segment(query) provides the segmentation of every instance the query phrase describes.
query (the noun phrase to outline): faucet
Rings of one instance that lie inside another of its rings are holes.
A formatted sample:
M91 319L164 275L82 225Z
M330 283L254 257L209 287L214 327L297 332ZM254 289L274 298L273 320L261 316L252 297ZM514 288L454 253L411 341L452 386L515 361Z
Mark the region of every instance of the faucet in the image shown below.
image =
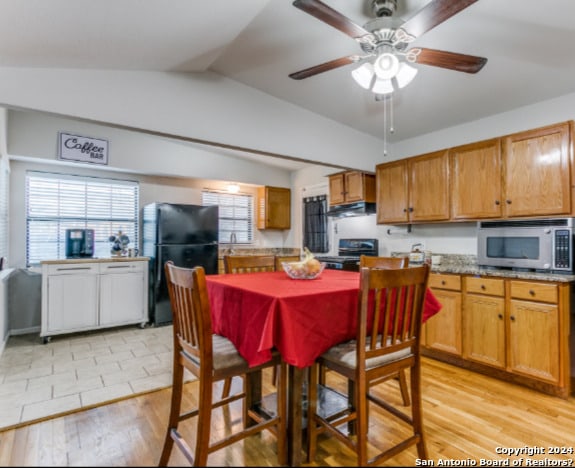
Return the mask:
M234 254L234 244L237 243L236 233L234 232L233 231L230 235L230 241L229 239L230 247L230 254Z

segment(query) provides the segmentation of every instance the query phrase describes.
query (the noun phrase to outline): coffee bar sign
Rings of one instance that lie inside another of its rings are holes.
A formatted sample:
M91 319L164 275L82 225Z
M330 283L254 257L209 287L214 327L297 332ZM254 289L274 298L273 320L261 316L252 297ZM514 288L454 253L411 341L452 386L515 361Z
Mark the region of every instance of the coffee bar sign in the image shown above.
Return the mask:
M106 165L108 164L108 141L89 137L86 137L59 132L59 159Z

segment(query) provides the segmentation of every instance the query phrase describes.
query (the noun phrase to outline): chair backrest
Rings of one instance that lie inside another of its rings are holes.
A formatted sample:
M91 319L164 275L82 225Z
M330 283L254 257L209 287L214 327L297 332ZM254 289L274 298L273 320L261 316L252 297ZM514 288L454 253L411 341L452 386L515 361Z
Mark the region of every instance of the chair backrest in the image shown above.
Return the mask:
M360 255L360 268L364 267L371 268L380 268L389 269L404 268L409 266L409 257L384 257L374 256Z
M175 351L184 351L189 355L196 358L199 367L200 362L211 368L213 357L211 311L205 277L205 269L200 266L190 269L175 266L172 261L166 261L165 270L173 318L173 330Z
M225 273L251 273L258 272L275 271L275 255L239 256L228 255L224 257L224 267Z
M419 267L415 267L395 269L362 268L360 272L360 308L358 317L357 338L357 353L358 373L366 370L366 359L374 358L398 352L404 352L397 355L410 358L419 353L421 325L430 266L426 264Z
M275 267L276 271L283 271L282 262L297 262L301 260L301 257L298 255L288 255L284 256L275 256Z

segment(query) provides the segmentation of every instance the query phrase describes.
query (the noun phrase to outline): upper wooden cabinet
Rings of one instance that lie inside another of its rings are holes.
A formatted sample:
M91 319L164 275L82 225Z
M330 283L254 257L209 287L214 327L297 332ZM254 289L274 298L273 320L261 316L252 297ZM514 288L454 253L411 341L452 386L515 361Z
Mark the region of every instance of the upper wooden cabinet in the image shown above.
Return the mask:
M290 229L291 223L291 189L276 187L265 186L258 188L257 203L257 225L258 229Z
M429 221L445 221L450 219L449 198L449 162L447 149L437 152L397 161L390 163L384 163L376 166L377 218L377 224L396 224Z
M503 216L509 217L560 215L571 213L571 177L570 173L572 153L571 148L572 121L540 128L507 136L502 139L503 147L503 173L505 200L503 202Z
M375 175L359 171L348 171L329 175L329 195L330 205L338 205L357 202L359 201L372 202L376 202L375 189Z
M540 128L450 149L452 212L451 216L452 220L546 216L563 215L572 213L570 175L572 154L571 147L571 121L559 124Z
M497 138L489 140L456 147L449 150L451 177L452 220L493 218L502 217L501 139Z

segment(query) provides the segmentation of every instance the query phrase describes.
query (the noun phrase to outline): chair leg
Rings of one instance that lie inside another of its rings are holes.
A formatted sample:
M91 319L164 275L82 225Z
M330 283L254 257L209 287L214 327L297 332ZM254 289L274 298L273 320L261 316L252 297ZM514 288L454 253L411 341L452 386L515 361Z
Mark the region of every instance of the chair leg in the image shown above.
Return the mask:
M183 376L184 368L177 362L173 367L173 379L170 412L164 444L158 466L166 466L169 460L173 446L174 441L172 437L172 430L177 430L178 425L180 418L181 401L183 386Z
M407 382L406 375L404 370L399 370L397 379L398 377L399 384L404 406L410 406L410 399L408 387Z
M314 363L309 369L309 373L307 391L307 403L308 407L307 412L307 461L312 464L315 459L315 457L317 438L317 426L314 418L317 410L317 396L318 374L323 366Z
M277 412L280 417L280 423L277 429L277 453L279 465L284 466L288 464L287 424L287 393L288 367L286 363L283 362L279 365L274 367L274 371L279 372L279 381L276 381L277 395Z
M213 394L213 383L211 379L204 378L200 378L198 405L198 415L196 437L196 443L194 461L193 466L207 466L207 460L209 453L209 449L211 430L212 402Z
M222 399L226 398L230 395L232 380L232 378L227 378L224 380L221 397Z
M418 457L423 460L428 459L425 441L423 425L422 405L421 394L421 384L420 365L418 364L411 368L410 378L411 382L412 408L412 414L414 434L419 435L419 441L417 444Z
M368 426L368 401L367 394L368 390L364 382L363 386L360 382L356 382L355 393L358 398L355 399L357 420L356 421L356 433L357 431L356 439L357 461L358 466L367 466L368 454L367 448Z
M319 384L323 386L324 385L326 384L326 376L327 370L325 367L320 364L319 367Z
M278 365L273 367L272 376L272 384L277 387L278 381L278 370L280 370L281 365Z

